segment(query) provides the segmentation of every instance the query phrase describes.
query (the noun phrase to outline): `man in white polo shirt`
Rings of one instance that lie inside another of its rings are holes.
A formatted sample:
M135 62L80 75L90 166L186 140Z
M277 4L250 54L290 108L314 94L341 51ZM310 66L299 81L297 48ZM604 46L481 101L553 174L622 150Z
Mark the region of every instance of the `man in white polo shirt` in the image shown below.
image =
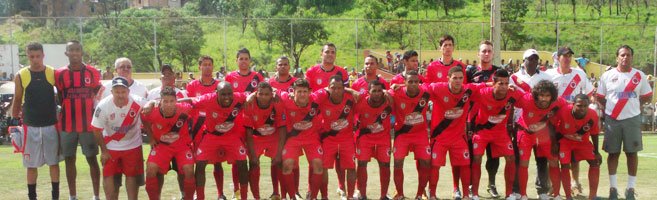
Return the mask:
M115 59L115 70L119 77L124 77L129 82L128 86L130 90L130 95L135 95L142 98L147 98L148 94L148 90L143 83L137 81L132 78L132 70L133 66L132 65L131 60L125 57ZM104 84L103 83L103 87L98 94L97 101L99 101L108 96L112 95L111 91L112 87L112 82L108 82Z
M616 55L617 67L606 72L600 77L600 83L596 94L598 100L603 107L605 119L603 150L609 153L607 161L609 173L610 185L610 194L609 199L618 199L617 183L616 174L619 158L622 146L627 158L628 174L628 184L625 193L626 199L635 199L635 191L634 187L636 180L638 161L637 152L643 149L641 130L641 105L650 101L652 90L644 73L637 69L631 67L633 59L633 49L627 45L623 45L617 49Z
M144 171L143 167L142 140L140 129L141 124L140 117L141 108L144 102L141 98L131 95L128 80L122 77L116 77L112 80L111 89L112 96L105 98L98 103L91 124L94 129L94 136L101 149L101 162L103 166L103 186L107 200L118 199L118 188L120 183L117 183L113 175L126 175L126 187L128 199L138 199L138 190L137 177L143 175Z

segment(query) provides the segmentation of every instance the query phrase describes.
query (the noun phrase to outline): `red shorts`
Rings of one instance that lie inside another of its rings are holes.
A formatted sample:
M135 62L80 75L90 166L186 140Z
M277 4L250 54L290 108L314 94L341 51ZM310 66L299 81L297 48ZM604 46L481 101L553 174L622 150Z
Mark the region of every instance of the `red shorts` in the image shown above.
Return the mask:
M483 155L489 143L491 146L491 152L493 157L496 158L503 156L514 155L513 144L511 140L508 135L504 132L495 133L487 131L481 131L473 136L473 155Z
M391 142L389 139L385 140L373 140L365 138L361 138L357 140L356 148L357 159L360 161L370 161L371 158L374 158L379 161L389 163L391 158Z
M169 164L173 158L175 158L179 173L183 174L182 166L190 164L194 164L195 162L191 148L187 145L183 145L171 146L163 144L159 144L154 148L152 149L148 158L147 162L155 163L159 168L159 173L163 174L167 174L169 170Z
M322 147L324 151L322 158L323 167L326 168L331 169L336 161L336 155L339 160L341 168L346 169L355 169L356 149L354 142L351 140L347 140L337 141L330 139L325 139L322 144ZM349 139L353 139L350 136Z
M278 150L278 135L273 135L275 136L255 137L254 138L254 148L256 156L259 157L263 155L263 154L267 157L273 158L275 157Z
M323 152L322 145L316 137L303 137L295 136L288 139L285 144L282 153L283 160L292 159L296 160L298 163L298 158L302 155L302 151L305 152L306 158L307 156L308 161L315 159L322 159Z
M103 176L110 176L123 174L126 176L135 176L140 175L144 173L144 167L143 160L142 147L140 146L133 149L123 151L119 151L109 150L112 159L106 161L103 165ZM168 170L168 166L164 169Z
M461 166L470 164L470 154L469 150L468 145L465 140L458 139L452 142L443 142L439 143L434 141L432 145L432 151L431 158L432 166L445 166L447 153L449 151L450 162L452 166Z
M410 133L408 134L401 135L395 138L393 149L394 159L402 159L406 157L409 153L409 151L413 151L416 159L431 159L431 148L429 144L428 136L426 137L417 137L418 134L414 133ZM426 133L422 132L424 134Z
M567 164L571 163L572 159L571 156L574 156L575 160L575 161L588 160L594 160L595 158L594 149L593 145L589 142L588 143L584 143L577 145L560 143L560 148L559 157L561 164Z
M196 161L211 161L222 162L226 160L246 160L246 156L247 152L246 148L242 141L239 137L231 136L219 136L207 133L204 137L196 151ZM221 155L222 150L225 154Z
M551 155L551 139L544 139L544 136L538 136L535 134L543 134L545 133L536 133L533 135L519 129L518 134L518 149L521 161L528 161L531 156L531 152L534 146L536 147L535 151L537 157L544 157L551 160L554 159Z

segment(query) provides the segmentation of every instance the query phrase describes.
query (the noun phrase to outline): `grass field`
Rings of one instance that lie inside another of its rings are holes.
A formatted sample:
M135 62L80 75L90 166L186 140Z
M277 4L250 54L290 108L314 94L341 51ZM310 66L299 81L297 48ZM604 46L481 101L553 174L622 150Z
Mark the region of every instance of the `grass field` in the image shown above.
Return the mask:
M0 199L26 199L27 195L25 176L26 171L22 166L21 157L17 154L12 154L12 147L4 144L0 149L0 182ZM657 197L657 191L651 183L657 179L657 173L653 173L657 167L657 135L644 135L644 149L639 155L639 170L636 188L640 199L651 199ZM78 156L78 175L77 179L78 191L78 198L84 200L91 199L92 193L88 167L83 157ZM407 158L405 166L405 194L409 197L414 196L417 186L417 175L414 162ZM449 167L442 167L438 188L438 197L442 199L451 198L452 178ZM261 179L260 183L262 198L267 197L272 193L270 184L269 167L270 162L268 158L261 158ZM50 198L50 183L47 167L41 167L39 171L38 187L37 188L39 197L43 199ZM379 185L378 168L373 161L369 166L368 193L370 197L377 197L379 193ZM162 199L173 199L179 196L178 188L175 178L175 173L171 172L165 178L165 185L163 190ZM608 196L608 188L609 184L606 161L604 160L601 169L600 186L597 194L602 197ZM618 172L619 191L622 195L627 182L627 168L625 164L625 156L621 156ZM214 199L211 194L216 192L211 165L206 170L208 180L206 184L206 194L210 199ZM224 181L224 190L229 198L232 197L231 186L232 182L230 170L230 166L224 165L225 174ZM64 163L60 164L61 199L68 199L68 188L65 180ZM337 182L334 171L330 171L329 199L338 199L336 192ZM302 158L301 165L301 193L305 194L307 179L307 162ZM528 192L530 197L535 198L537 194L532 185L535 174L533 159L529 169L530 174ZM587 162L582 162L580 178L584 188L584 192L588 194L588 184L586 176L588 168ZM482 169L482 185L480 189L480 193L484 199L490 198L485 191L485 183L488 179L486 172ZM503 165L497 175L497 185L500 192L504 191ZM140 199L147 199L147 194L142 186L139 192ZM388 195L394 195L394 185L391 180ZM121 188L120 199L126 199L125 188ZM149 145L144 145L144 151L145 159L150 149ZM104 198L101 186L101 198ZM605 159L607 155L603 153Z

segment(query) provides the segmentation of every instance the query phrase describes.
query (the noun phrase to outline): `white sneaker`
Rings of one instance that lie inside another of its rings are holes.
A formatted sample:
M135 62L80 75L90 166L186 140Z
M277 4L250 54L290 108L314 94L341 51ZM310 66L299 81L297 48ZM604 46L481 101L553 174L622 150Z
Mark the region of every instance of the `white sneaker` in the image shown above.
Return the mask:
M538 197L539 200L549 200L550 198L548 194L539 194Z
M361 195L360 196L360 191L359 190L355 190L353 196L354 199L359 199Z
M480 199L479 196L475 196L477 195L471 197L473 198L470 199L475 200L479 200Z
M337 191L337 193L341 200L347 200L347 196L344 190L341 190L338 186L336 193Z
M517 198L515 196L511 195L508 197L507 196L505 200L517 200Z
M514 199L521 199L521 194L519 193L513 193L509 196L512 197Z
M528 200L529 199L528 196L524 195L525 196L520 197L520 200Z
M559 195L556 196L551 199L556 200L563 200L563 198Z

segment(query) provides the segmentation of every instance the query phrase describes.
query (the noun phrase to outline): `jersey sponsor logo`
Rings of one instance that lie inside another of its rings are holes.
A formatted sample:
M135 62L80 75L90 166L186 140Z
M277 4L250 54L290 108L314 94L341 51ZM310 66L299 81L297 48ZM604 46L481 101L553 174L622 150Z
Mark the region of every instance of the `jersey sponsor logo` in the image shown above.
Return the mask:
M419 124L423 122L424 122L424 118L421 113L417 112L415 112L408 114L404 119L404 124L409 125L414 125Z
M624 99L637 98L638 96L636 92L634 91L625 91L623 92L616 92L616 95L617 99Z
M488 117L488 121L494 124L498 124L502 122L506 117L508 115L504 114L500 114L502 115L492 115Z
M293 124L294 129L300 130L302 131L310 129L312 127L312 123L307 121L299 121L301 122L297 122Z
M331 123L331 129L337 131L339 131L349 126L349 122L348 121L343 119L340 119Z
M461 116L463 116L462 115L464 111L461 107L456 107L458 108L453 108L445 111L444 117L447 119L455 119Z
M156 128L158 129L162 129L164 127L160 124L156 124Z
M374 123L366 126L366 127L371 130L372 133L377 133L383 131L384 129L383 125L379 124L381 123Z
M216 124L215 126L215 130L222 133L225 133L232 129L234 127L234 123L222 123L220 124Z

